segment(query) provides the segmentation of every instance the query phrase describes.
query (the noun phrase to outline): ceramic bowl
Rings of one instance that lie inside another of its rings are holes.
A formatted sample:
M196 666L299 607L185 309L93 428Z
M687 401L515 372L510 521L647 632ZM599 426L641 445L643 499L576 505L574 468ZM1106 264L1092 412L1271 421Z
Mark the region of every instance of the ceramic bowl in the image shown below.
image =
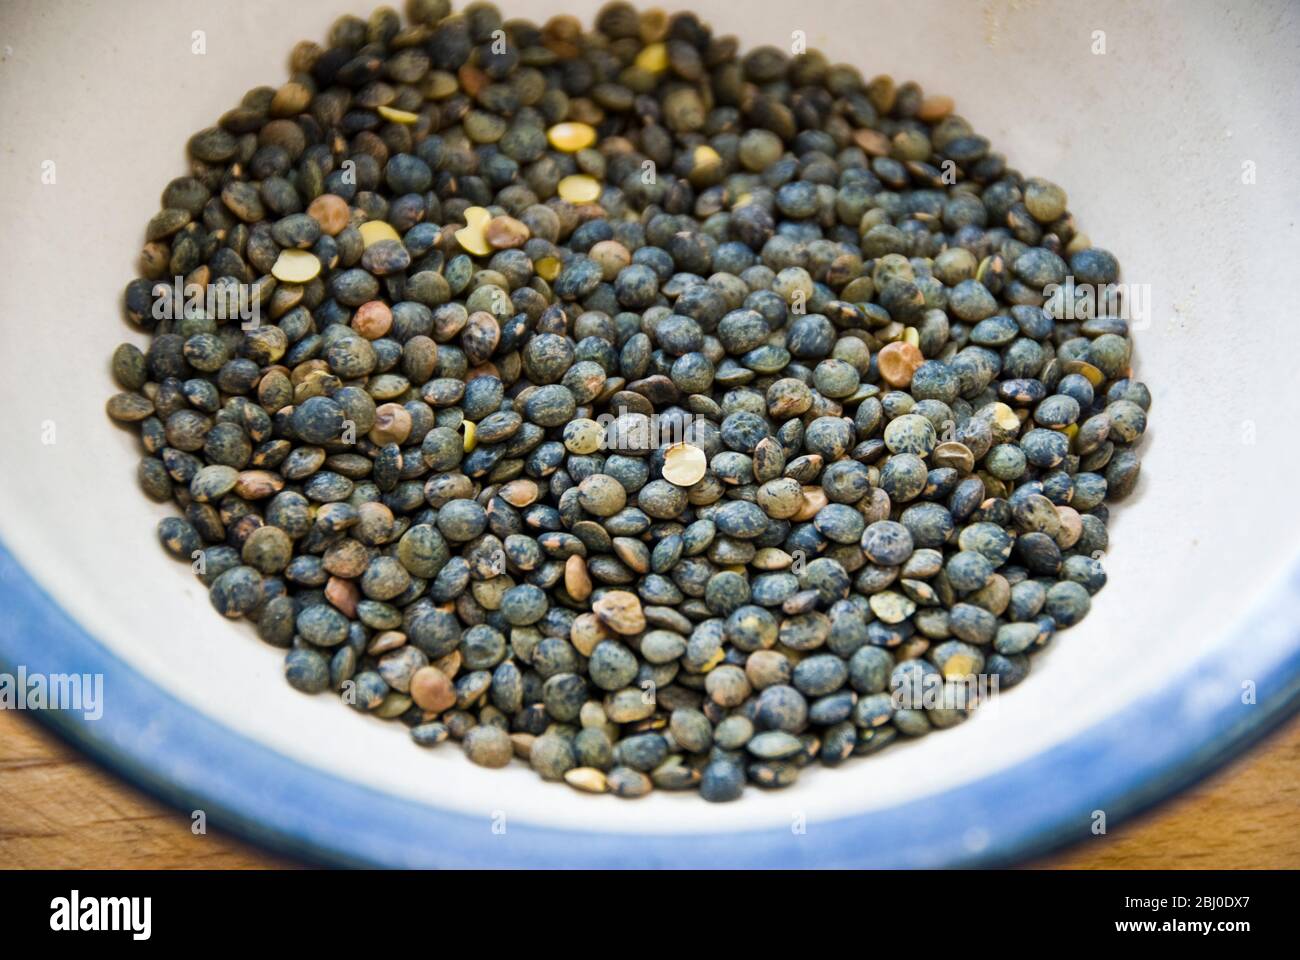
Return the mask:
M41 717L116 771L180 806L276 849L323 863L401 866L928 866L1016 861L1096 832L1167 796L1243 748L1295 706L1300 676L1300 570L1297 566L1295 320L1298 194L1294 187L1297 8L1286 4L969 3L697 2L697 13L747 46L805 39L830 57L953 95L960 111L1022 170L1065 185L1074 214L1095 243L1116 252L1147 313L1135 318L1136 370L1155 396L1138 492L1113 511L1107 585L1084 623L1059 635L1025 681L958 726L833 769L812 767L787 791L747 790L742 801L720 806L661 791L634 803L543 782L520 763L499 771L474 768L454 745L424 751L400 729L288 688L281 653L212 611L200 582L158 548L153 527L169 511L144 499L136 485L137 439L105 418L109 355L118 341L146 342L122 317L121 298L163 185L185 171L184 142L256 85L284 82L288 50L301 38L322 39L336 14L368 11L337 0L307 4L140 2L88 5L22 0L0 8L0 113L5 129L0 187L10 224L0 235L0 392L0 672L103 674L102 715L44 711ZM535 0L508 0L505 13L540 21L561 8ZM562 7L589 22L597 4L578 0Z

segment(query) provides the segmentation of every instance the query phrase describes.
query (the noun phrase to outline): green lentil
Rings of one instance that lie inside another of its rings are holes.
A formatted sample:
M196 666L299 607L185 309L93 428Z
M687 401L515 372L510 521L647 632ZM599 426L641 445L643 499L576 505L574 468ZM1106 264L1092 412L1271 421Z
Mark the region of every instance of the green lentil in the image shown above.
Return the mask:
M545 779L630 799L656 789L696 789L710 802L739 798L746 782L779 789L816 758L829 767L965 718L946 685L940 703L895 710L891 684L988 672L1013 686L1056 631L1081 621L1103 583L1108 505L1136 490L1152 395L1133 375L1128 323L1115 317L1068 320L1048 284L1117 282L1119 261L1078 234L1062 187L1014 172L943 98L767 47L742 56L690 14L643 14L617 1L597 15L595 38L504 18L488 3L454 17L444 0L420 0L406 29L395 11L342 19L279 91L259 91L188 143L194 171L171 182L144 232L143 273L126 286L125 315L151 342L114 350L109 418L139 427L145 450L136 474L147 497L179 506L157 529L163 548L199 571L219 614L255 619L260 637L286 651L285 678L302 692L334 691L357 709L406 723L422 747L458 739L472 763L504 767L517 752ZM254 326L198 309L160 317L158 279L174 272L254 287L262 315ZM500 26L508 54L483 42ZM643 182L647 160L668 176Z

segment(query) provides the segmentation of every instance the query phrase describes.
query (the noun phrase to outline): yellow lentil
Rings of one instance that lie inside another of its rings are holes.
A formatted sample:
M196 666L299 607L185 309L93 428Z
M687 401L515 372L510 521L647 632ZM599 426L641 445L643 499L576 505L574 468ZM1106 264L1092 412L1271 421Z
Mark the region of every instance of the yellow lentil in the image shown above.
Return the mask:
M295 249L286 249L281 251L271 271L275 279L288 283L305 283L313 279L319 274L321 266L319 261L311 252Z
M473 255L482 256L488 255L492 250L485 237L486 228L492 217L487 209L480 207L468 207L464 213L467 226L455 232L455 236L462 248Z
M400 237L396 230L386 221L378 220L372 220L364 223L358 228L363 240L363 245L366 249L375 243L384 240L395 240L400 241Z
M600 182L588 175L582 174L568 175L559 181L557 191L562 200L575 204L586 204L594 202L600 197L601 189Z
M595 143L597 134L595 129L587 123L569 121L556 124L547 130L547 137L548 141L554 149L568 153L573 153L591 146Z

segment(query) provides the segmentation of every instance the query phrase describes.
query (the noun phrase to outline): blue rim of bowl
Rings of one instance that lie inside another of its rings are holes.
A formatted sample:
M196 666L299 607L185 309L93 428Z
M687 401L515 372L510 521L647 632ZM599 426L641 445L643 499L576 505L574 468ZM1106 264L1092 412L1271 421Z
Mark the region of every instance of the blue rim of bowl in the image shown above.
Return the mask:
M204 810L209 822L268 849L320 864L364 867L519 868L908 868L1007 865L1093 835L1096 811L1104 811L1108 828L1156 803L1219 767L1300 707L1300 563L1293 562L1226 639L1162 689L1046 751L982 778L896 806L809 824L801 835L786 827L709 833L650 834L568 830L513 821L504 835L493 831L491 820L431 806L346 780L278 753L188 706L104 647L49 596L0 541L0 607L7 615L0 637L0 672L103 674L108 708L94 721L72 712L35 710L40 719L109 769L181 811ZM1254 703L1241 694L1247 682L1254 683Z

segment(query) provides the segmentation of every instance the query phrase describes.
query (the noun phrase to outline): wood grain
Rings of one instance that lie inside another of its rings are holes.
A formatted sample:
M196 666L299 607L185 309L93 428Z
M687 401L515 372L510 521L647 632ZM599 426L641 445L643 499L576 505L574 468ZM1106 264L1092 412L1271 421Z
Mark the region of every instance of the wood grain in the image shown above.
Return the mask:
M1037 866L1079 869L1294 869L1300 866L1300 718L1295 718L1249 753L1167 804L1100 837L1091 838Z
M190 817L164 805L99 768L26 714L0 710L0 868L202 868L213 869L276 868L290 865L209 827L205 835L192 833Z
M109 774L54 736L30 716L0 709L0 868L148 868L275 869L295 866L289 861L263 852L210 827L205 835L194 835L189 817L160 803ZM1297 719L1249 755L1160 810L1032 866L1079 869L1148 868L1300 868L1300 723Z

